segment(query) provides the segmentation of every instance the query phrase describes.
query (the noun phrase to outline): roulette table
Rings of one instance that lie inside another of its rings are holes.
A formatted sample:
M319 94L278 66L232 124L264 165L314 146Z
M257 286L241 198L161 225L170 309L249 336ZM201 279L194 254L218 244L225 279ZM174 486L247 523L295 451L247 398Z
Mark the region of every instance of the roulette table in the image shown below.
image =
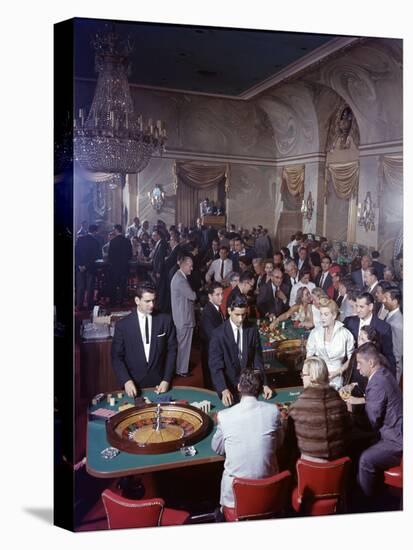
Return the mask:
M126 443L130 442L128 433L136 428L129 429L136 419L129 422L128 414L133 414L133 408L125 409L118 414L118 407L126 401L133 405L133 400L124 396L112 406L105 400L89 407L89 417L87 431L87 454L86 469L91 476L103 478L113 478L144 473L168 470L183 467L214 462L223 462L225 458L214 453L211 448L211 441L215 428L213 419L217 412L224 408L216 393L202 388L174 386L165 396L169 396L178 408L178 413L191 414L183 418L184 422L190 425L188 433L184 433L188 426L177 423L171 425L180 427L178 436L171 436L179 443L174 442L175 449L158 452L153 448L150 453L130 452L130 448L122 448L116 447L115 442L108 433L108 425L113 424L114 430L118 429L118 436ZM287 405L297 399L303 389L302 386L279 389L269 402L278 406L282 413L286 411ZM211 403L210 412L201 414L199 409L193 407L180 409L182 405L179 401L198 402L205 400ZM196 453L192 457L180 451L181 439L185 446L194 446ZM114 447L120 450L119 454L108 459L101 453L109 447ZM151 388L143 390L142 395L152 401L160 398ZM150 423L141 425L141 427L150 427L153 433L154 429L153 418L157 411L142 408L150 414ZM108 417L97 418L93 415L99 410L107 411ZM176 418L176 414L170 409L170 418ZM157 403L153 403L152 409L157 409ZM169 407L174 407L171 401ZM166 417L165 412L160 417Z

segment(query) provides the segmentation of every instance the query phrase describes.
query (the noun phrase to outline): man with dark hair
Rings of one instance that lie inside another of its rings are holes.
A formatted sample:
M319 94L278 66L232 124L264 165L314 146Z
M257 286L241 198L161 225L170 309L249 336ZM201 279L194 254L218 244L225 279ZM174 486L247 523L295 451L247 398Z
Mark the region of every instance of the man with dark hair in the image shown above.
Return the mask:
M190 376L189 369L189 363L193 331L195 326L195 307L196 294L192 289L189 283L188 278L192 272L193 268L193 259L188 253L184 253L178 260L179 268L172 278L171 285L171 294L172 316L176 329L178 346L177 365L176 373L180 376Z
M385 321L391 326L393 344L393 348L396 364L396 377L398 382L400 382L403 368L403 316L400 310L400 305L402 297L401 292L397 287L391 287L384 291L383 303L388 312Z
M358 469L358 478L359 484L364 494L370 498L379 489L380 481L383 488L383 471L400 463L403 451L402 416L402 396L396 380L381 363L381 356L373 343L365 343L357 351L357 368L361 374L368 379L365 395L366 402L365 409L372 428L379 436L379 441L361 454Z
M393 347L391 327L387 322L380 320L377 316L373 314L374 300L371 294L367 292L362 292L357 296L356 303L356 307L357 315L349 316L344 319L344 325L353 335L355 341L357 343L361 327L368 325L373 327L380 334L383 354L389 362L389 369L395 377L396 375L396 363L393 351Z
M91 224L86 235L79 236L76 242L75 249L76 281L76 304L78 309L82 308L86 292L86 297L89 309L93 308L94 300L94 285L96 270L95 261L102 257L101 248L96 236L98 229L97 225Z
M129 271L129 261L132 257L132 246L130 240L124 237L122 227L120 224L116 224L113 231L115 236L113 238L110 242L108 249L108 256L110 280L111 292L111 305L114 306L117 300L117 290L119 287L119 297L120 305L122 305L127 295L127 283Z
M299 273L299 278L300 280L304 271L310 271L310 265L308 257L308 251L306 247L304 246L300 246L298 250L298 254L296 259L298 271Z
M331 275L329 272L332 263L331 256L325 255L321 260L321 271L316 278L314 282L316 286L322 289L328 296L331 292L330 287L334 286L333 285L333 280Z
M378 301L377 296L378 274L376 269L370 265L365 272L365 279L367 287L367 291L372 295L375 302L373 310L374 314L377 314L381 307L381 303Z
M240 272L239 261L239 257L242 256L246 255L246 251L241 237L235 237L234 240L234 251L230 252L230 256L228 257L232 260L233 266L233 270L239 272Z
M232 260L229 259L229 250L227 246L219 246L219 259L214 259L210 265L205 277L206 282L210 283L212 276L214 280L216 282L222 283L226 278L233 270Z
M372 266L376 269L378 281L384 279L384 271L386 267L385 264L384 264L379 261L380 254L377 250L372 252L371 257L372 255Z
M257 299L257 307L261 315L264 316L268 314L274 315L277 317L288 309L288 298L282 289L283 273L279 268L275 268L271 274L271 280L267 283L262 284Z
M163 237L163 234L160 229L154 229L152 233L152 240L156 243L151 253L152 265L152 277L156 288L157 294L158 306L161 311L167 311L168 307L168 291L167 293L168 275L165 266L165 259L167 255L168 249L167 243Z
M133 397L137 395L139 388L156 386L158 393L166 392L173 376L177 351L176 333L170 316L162 313L154 313L155 289L151 283L141 283L137 288L135 300L137 308L129 315L116 323L114 336L112 344L112 365L117 377L124 388L128 396Z
M140 221L138 217L135 217L132 224L127 228L125 237L130 239L139 235L139 231L141 226Z
M247 294L251 291L254 286L255 280L251 272L249 271L245 271L240 274L238 285L235 286L229 295L227 301L228 307L234 299L238 297L247 297Z
M258 479L274 475L278 472L277 449L281 445L284 433L280 421L280 414L277 408L270 404L257 400L262 390L262 378L260 373L251 369L245 369L240 374L238 385L238 389L241 395L240 403L228 409L219 411L217 418L217 428L211 443L212 449L218 454L226 456L221 484L220 504L230 508L234 508L234 499L232 484L235 477Z
M204 386L209 389L213 389L208 363L208 349L209 343L213 330L222 324L226 320L220 309L223 299L223 288L221 283L215 282L208 287L208 302L204 307L201 314L200 321L201 354L202 360L202 366L204 381Z
M264 398L269 399L272 395L272 390L266 385L260 340L257 327L245 321L247 314L247 298L240 296L229 303L228 311L229 317L225 322L213 331L209 348L209 367L213 384L225 407L231 405L237 400L237 386L241 370L247 368L259 369L263 373L264 381Z

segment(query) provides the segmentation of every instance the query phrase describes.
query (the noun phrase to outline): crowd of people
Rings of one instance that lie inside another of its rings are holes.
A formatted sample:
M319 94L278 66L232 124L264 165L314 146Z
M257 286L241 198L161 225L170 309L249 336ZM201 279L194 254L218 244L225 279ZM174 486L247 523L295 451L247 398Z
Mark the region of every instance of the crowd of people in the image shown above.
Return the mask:
M366 399L366 413L378 440L360 455L359 482L365 496L373 495L383 469L399 464L402 452L402 413L400 385L403 369L402 268L397 281L393 267L380 263L378 252L354 258L353 263L340 263L329 240L296 232L288 244L275 251L267 230L261 226L248 230L229 226L227 230L204 227L199 218L193 228L185 228L180 224L167 228L161 220L149 232L149 224L136 218L123 235L122 226L115 225L104 252L96 239L97 227L91 224L86 234L80 233L76 245L77 305L91 305L95 260L107 253L111 276L113 305L126 299L126 286L130 259L134 257L150 266L138 284L134 313L116 324L112 350L113 367L127 394L136 395L137 387L156 386L159 393L167 391L173 376L190 376L190 358L194 329L199 328L205 388L215 389L227 410L220 412L212 447L226 456L221 498L221 505L234 505L229 482L235 470L245 477L263 477L275 473L274 445L283 439L276 434L283 429L274 407L270 410L257 400L258 393L268 400L273 395L266 379L257 324L249 321L251 317L268 318L273 329L290 318L309 331L306 360L302 372L304 391L291 409L290 418L294 423L298 446L305 459L330 460L345 455L349 421L347 410L337 391L345 384L355 383ZM233 445L232 433L245 432L244 426L252 424L246 437L252 455L246 459L242 444ZM256 415L265 419L264 434L253 428ZM311 422L317 416L322 424ZM316 423L318 433L312 437ZM136 326L141 337L136 339Z

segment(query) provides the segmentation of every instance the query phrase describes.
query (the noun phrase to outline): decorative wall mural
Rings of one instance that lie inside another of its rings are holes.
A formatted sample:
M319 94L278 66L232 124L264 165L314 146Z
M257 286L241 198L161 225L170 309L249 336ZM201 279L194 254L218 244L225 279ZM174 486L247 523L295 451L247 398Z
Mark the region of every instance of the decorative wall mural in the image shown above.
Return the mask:
M401 55L401 40L388 41L394 43L392 48L381 41L372 39L350 49L343 56L335 58L321 67L314 75L321 82L334 89L351 107L358 121L362 143L385 141L392 139L401 139L402 133L402 72L400 63ZM396 54L398 50L397 43L399 43L399 58Z
M318 124L313 101L311 88L301 83L294 86L290 84L276 89L270 94L265 95L259 100L259 104L266 112L271 122L273 128L277 157L285 157L299 152L301 153L317 151L319 146L318 139Z

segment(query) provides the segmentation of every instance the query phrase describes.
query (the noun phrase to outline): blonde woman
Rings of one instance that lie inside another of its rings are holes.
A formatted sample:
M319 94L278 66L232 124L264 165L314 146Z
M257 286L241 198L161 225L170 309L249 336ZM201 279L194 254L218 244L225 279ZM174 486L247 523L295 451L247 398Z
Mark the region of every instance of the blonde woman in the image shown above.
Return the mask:
M310 333L307 343L307 357L313 356L317 356L324 360L328 368L330 385L337 389L341 388L343 384L343 375L348 366L349 360L354 350L355 345L353 336L337 318L339 310L337 305L333 300L326 298L320 298L320 311L321 325L313 329Z
M309 460L323 462L336 459L346 455L347 437L350 427L349 413L344 402L336 390L329 385L329 372L325 362L321 358L313 356L307 358L304 362L302 372L304 390L298 399L290 406L289 416L292 420L299 450L302 458Z
M314 326L312 311L312 298L310 290L305 286L298 289L296 300L296 304L289 308L286 312L275 318L271 324L271 328L273 328L281 322L291 318L297 319L300 321L299 326L309 329L313 328Z
M327 294L320 288L316 287L311 291L312 301L312 311L313 323L314 327L321 326L320 307L320 298L328 298Z

